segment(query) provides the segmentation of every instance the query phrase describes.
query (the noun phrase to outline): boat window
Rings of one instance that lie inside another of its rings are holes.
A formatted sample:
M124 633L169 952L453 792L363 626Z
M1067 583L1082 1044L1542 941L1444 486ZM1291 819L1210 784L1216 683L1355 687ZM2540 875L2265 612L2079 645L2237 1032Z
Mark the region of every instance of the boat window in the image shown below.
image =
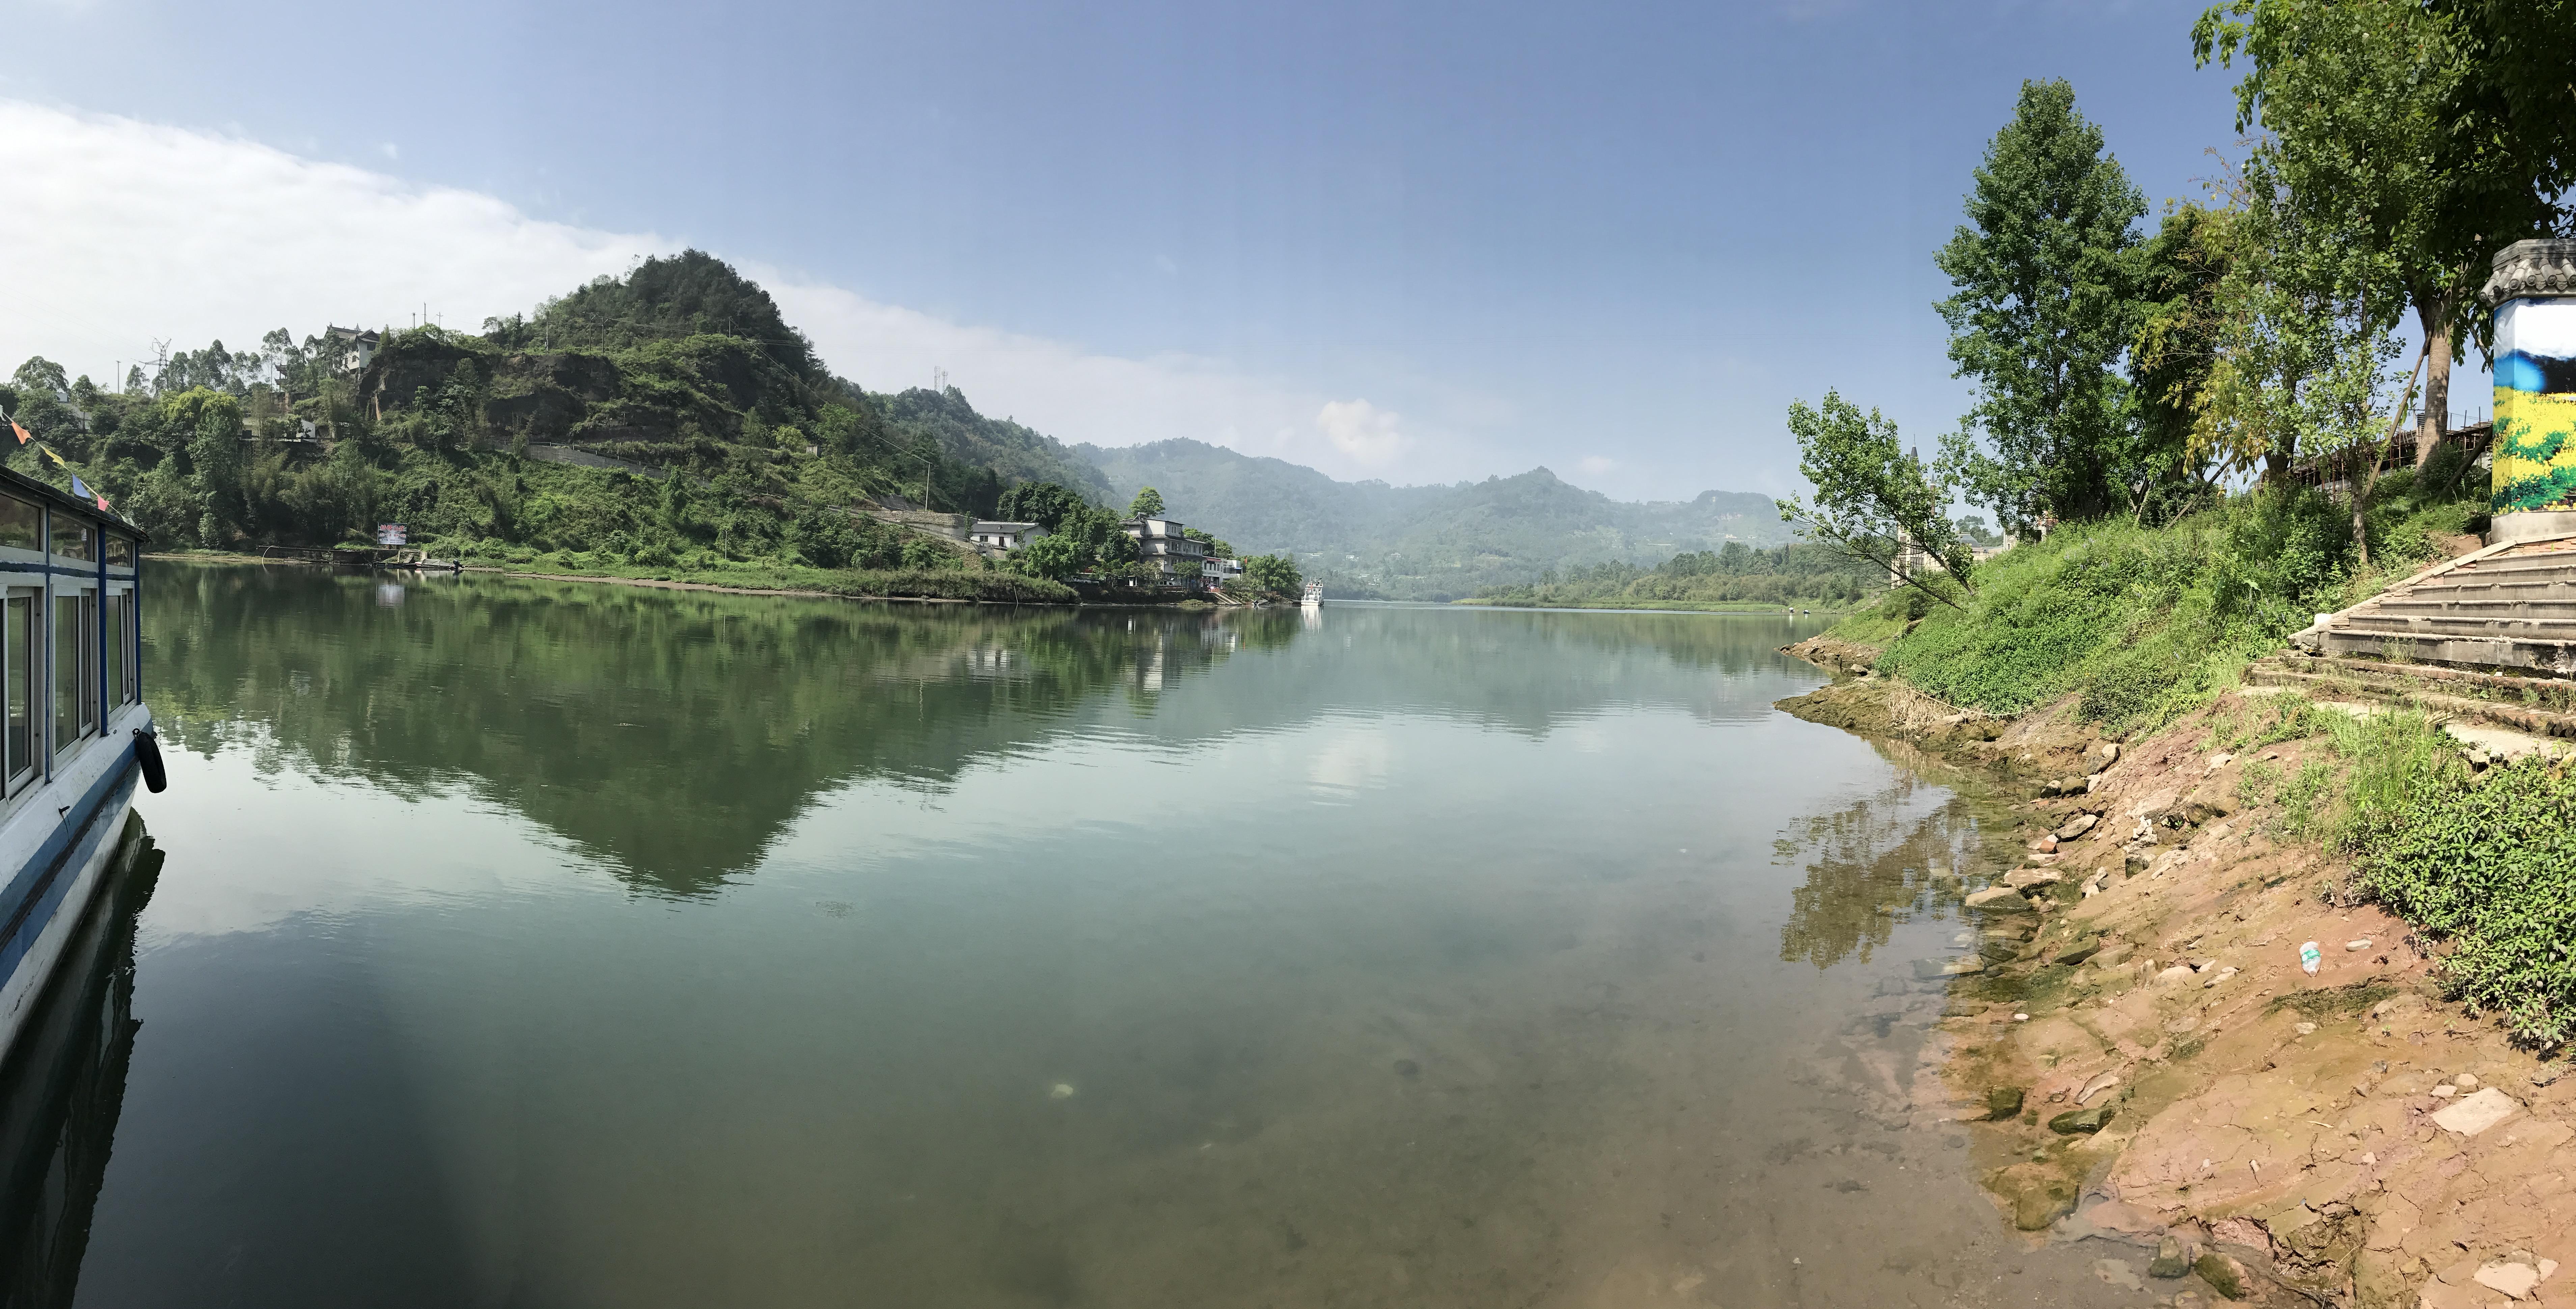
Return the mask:
M90 526L67 515L57 513L52 520L51 551L57 557L82 560L92 560L92 530Z
M119 630L118 642L124 656L124 674L121 684L121 703L136 703L140 702L140 665L139 612L136 592L127 592L122 608L123 625Z
M79 594L58 594L54 597L53 630L54 749L58 755L78 745L93 729L96 718L96 673L93 633L95 595L85 591Z
M0 547L13 547L34 551L42 550L41 513L36 505L13 496L0 495Z
M124 567L132 567L134 563L134 544L131 538L110 533L106 538L106 562L113 566Z
M11 787L34 767L35 758L34 742L35 678L39 648L35 639L37 597L32 593L9 594L0 610L0 683L5 683L6 722L4 743L0 743Z

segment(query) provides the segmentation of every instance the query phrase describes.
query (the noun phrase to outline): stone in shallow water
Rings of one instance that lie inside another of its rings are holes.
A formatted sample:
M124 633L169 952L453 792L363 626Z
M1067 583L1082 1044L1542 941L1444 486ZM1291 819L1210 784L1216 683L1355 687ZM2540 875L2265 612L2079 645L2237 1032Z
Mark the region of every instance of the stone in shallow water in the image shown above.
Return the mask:
M2006 886L1995 886L1969 894L1964 900L1966 907L1974 909L1988 909L2008 912L2029 910L2030 906L2014 889Z
M2105 1103L2086 1109L2067 1111L2050 1119L2048 1125L2053 1132L2063 1135L2098 1133L2115 1114L2115 1106Z
M2015 1117L2022 1111L2026 1091L2017 1087L1994 1087L1987 1092L1986 1099L1989 1121L1999 1121Z
M2160 1241L2148 1269L2149 1276L2161 1279L2181 1278L2190 1268L2190 1260L2186 1249L2176 1237L2167 1234Z

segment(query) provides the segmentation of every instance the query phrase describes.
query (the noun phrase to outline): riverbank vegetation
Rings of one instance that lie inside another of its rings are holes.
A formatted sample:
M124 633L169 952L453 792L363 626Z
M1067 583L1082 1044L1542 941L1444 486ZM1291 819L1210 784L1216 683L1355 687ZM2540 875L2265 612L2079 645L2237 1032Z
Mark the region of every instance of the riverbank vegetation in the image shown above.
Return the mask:
M724 582L739 574L855 573L905 594L972 594L1004 599L1063 590L1038 578L1002 579L963 543L853 511L874 504L987 516L1017 485L1043 482L1102 520L1105 482L1061 445L1016 423L980 416L954 388L875 394L830 373L762 289L720 261L692 250L574 290L525 317L489 320L479 336L430 326L366 336L339 329L299 341L280 329L251 351L187 350L103 387L37 357L17 369L0 401L34 440L11 445L9 466L63 486L77 475L166 549L373 543L378 523L403 523L414 545L471 562L605 569Z
M2502 1019L2492 1039L2553 1056L2576 1037L2576 835L2565 743L2528 735L2567 729L2546 686L2426 681L2396 662L2275 660L2291 634L2477 542L2502 498L2489 467L2444 438L2453 365L2492 345L2476 298L2494 256L2516 241L2576 228L2576 102L2536 91L2570 31L2517 5L2249 0L2210 9L2190 34L2201 61L2239 68L2238 127L2249 143L2200 202L2171 206L2158 223L2064 83L2029 83L1970 183L1965 222L1937 259L1955 293L1939 306L1972 406L1929 461L1839 394L1790 416L1817 502L1783 505L1818 540L1864 559L1907 544L1913 582L1836 626L1817 656L1873 675L1849 697L1810 697L1819 720L1957 743L2034 786L2039 820L2016 883L2069 915L2001 947L2018 975L1963 984L1965 995L2010 1001L2038 1033L2072 997L2105 1029L2137 1033L2102 1066L2057 1073L2057 1048L2034 1036L2021 1074L2080 1104L2086 1078L2128 1078L2149 1114L2236 1072L2270 1096L2284 1041L2367 1011L2378 1019L2351 1040L2385 1038L2435 996ZM2217 1155L2170 1115L2140 1127L2114 1177L2150 1206L2218 1213L2231 1196L2166 1160ZM2072 1194L2037 1163L2000 1161L1991 1182L2045 1226ZM1957 501L1991 513L2018 545L1979 563L1963 560L1939 509ZM2353 1000L2326 996L2278 954L2312 935L2346 960ZM2273 994L2262 1009L2218 991L2234 968L2181 988L2231 949ZM2510 760L2471 743L2509 715L2464 700L2483 693L2528 710ZM2437 1265L2399 1261L2379 1273L2411 1287ZM2356 1247L2378 1203L2348 1191ZM2116 948L2156 966L2086 969ZM2296 1028L2279 1011L2293 1001L2322 1007ZM2443 1181L2413 1177L2428 1204Z
M1650 569L1614 562L1547 571L1536 583L1480 588L1468 603L1506 607L1755 609L1798 607L1844 609L1880 592L1887 574L1843 553L1814 544L1798 543L1765 550L1730 541L1720 550L1682 553Z

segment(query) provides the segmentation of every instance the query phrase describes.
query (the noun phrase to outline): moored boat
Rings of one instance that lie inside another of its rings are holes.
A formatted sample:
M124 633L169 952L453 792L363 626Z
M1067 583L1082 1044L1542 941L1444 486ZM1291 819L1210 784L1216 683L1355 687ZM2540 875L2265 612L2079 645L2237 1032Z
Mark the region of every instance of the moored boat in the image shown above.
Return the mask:
M162 767L152 720L141 694L137 583L142 537L132 525L81 499L14 472L0 469L0 714L0 937L0 1055L9 1050L73 937L120 842L138 781L161 790Z
M1323 600L1323 589L1320 582L1311 581L1306 584L1301 601L1301 608L1319 608Z

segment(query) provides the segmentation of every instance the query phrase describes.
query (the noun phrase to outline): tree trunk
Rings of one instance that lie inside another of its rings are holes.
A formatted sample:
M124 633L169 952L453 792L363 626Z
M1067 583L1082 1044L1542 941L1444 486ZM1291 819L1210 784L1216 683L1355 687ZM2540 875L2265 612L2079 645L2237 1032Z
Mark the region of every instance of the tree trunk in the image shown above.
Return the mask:
M2453 360L2451 341L2460 293L2454 288L2427 300L2418 298L2419 321L2427 342L2434 342L2425 361L2423 413L2419 423L2414 465L2419 472L2428 464L2447 427L2448 390Z

